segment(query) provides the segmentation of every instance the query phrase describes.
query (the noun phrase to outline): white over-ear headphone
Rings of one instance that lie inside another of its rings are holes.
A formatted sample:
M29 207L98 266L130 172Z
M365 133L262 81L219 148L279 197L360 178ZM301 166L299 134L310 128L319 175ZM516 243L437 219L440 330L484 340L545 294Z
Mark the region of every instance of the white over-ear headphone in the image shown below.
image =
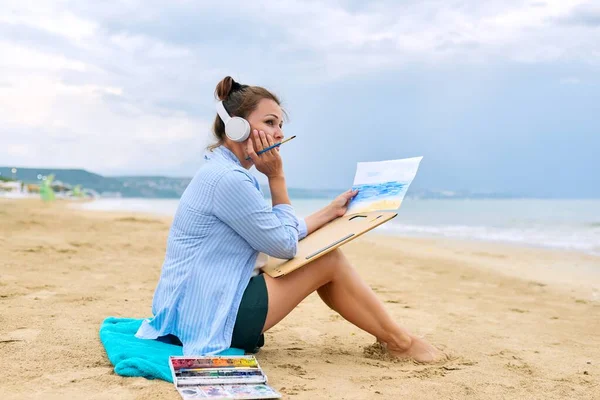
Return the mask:
M235 142L243 142L249 137L251 129L248 121L243 118L239 117L230 117L223 104L223 101L219 101L216 106L217 112L219 116L225 124L225 133L229 139Z

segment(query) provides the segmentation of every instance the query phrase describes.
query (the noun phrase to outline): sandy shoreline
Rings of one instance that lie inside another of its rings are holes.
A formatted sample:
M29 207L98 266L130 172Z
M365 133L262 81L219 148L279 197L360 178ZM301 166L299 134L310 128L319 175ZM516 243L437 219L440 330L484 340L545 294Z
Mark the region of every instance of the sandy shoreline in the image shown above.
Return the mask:
M593 399L600 390L600 257L568 252L483 243L433 239L393 238L372 232L342 247L365 280L373 287L400 323L452 354L451 360L441 365L429 366L390 362L366 357L363 349L371 344L373 338L357 329L323 305L315 294L308 298L280 324L266 334L266 345L257 356L272 385L288 398L392 399L485 398L572 398ZM163 259L170 218L74 210L59 202L48 206L36 200L0 200L0 355L4 369L0 386L0 398L57 398L180 399L170 383L115 375L98 338L98 326L106 316L149 317L151 299Z

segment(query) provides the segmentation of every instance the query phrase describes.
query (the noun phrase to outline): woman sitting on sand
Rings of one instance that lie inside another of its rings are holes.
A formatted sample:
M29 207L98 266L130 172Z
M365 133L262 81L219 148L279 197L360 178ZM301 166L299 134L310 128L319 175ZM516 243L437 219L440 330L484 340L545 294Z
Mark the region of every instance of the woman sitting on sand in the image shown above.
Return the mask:
M315 290L327 305L347 320L376 337L377 341L393 356L424 362L435 361L440 355L439 351L422 339L413 335L392 320L379 299L352 267L341 250L337 249L282 277L274 278L260 272L268 256L285 259L294 257L299 241L331 220L344 215L349 201L357 192L348 191L335 198L329 205L304 219L296 217L288 196L279 147L257 156L257 152L284 139L282 128L284 116L278 97L262 87L242 85L226 76L216 87L216 95L229 115L245 118L251 129L248 139L236 142L219 115L215 119L213 129L218 141L205 156L206 160L182 195L169 234L166 255L152 305L153 318L145 320L135 336L181 344L185 355L213 354L232 347L255 353L264 343L263 333L278 323L304 299ZM253 166L268 178L273 207L267 206L256 178L248 170Z

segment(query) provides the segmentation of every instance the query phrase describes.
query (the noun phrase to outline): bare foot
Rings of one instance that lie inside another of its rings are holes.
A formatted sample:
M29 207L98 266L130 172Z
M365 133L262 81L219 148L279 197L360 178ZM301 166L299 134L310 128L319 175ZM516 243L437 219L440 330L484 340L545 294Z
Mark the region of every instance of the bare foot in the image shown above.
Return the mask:
M405 359L408 358L421 363L431 363L439 361L443 358L443 353L427 342L424 339L411 335L412 342L409 348L405 350L396 350L386 345L388 351L391 355L401 359Z

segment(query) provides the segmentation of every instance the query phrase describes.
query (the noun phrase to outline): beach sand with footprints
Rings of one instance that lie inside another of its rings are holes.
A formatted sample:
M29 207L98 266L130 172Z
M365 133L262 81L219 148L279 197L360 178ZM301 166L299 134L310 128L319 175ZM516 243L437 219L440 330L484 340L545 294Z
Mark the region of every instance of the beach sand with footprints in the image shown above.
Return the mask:
M357 329L325 306L315 293L303 302L284 321L266 333L266 346L256 355L272 386L290 399L430 399L453 398L592 399L600 393L600 309L599 281L600 258L582 254L475 242L389 237L371 232L341 248L399 323L443 349L449 358L438 365L419 365L411 362L391 360L374 345L373 337ZM143 318L149 316L152 297L163 260L170 219L136 214L78 211L61 201L48 205L36 200L0 200L0 357L3 363L0 398L54 399L76 398L97 399L180 399L171 383L116 376L99 340L98 328L106 316Z

